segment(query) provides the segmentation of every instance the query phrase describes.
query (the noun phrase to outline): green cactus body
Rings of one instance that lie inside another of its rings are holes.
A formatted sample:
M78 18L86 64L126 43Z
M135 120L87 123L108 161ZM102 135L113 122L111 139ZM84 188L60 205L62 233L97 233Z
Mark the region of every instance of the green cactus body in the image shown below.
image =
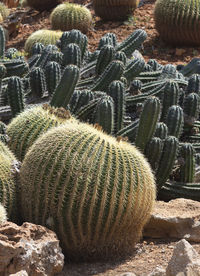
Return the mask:
M71 98L70 103L70 111L75 114L77 112L81 109L80 108L86 105L95 98L95 97L94 93L90 90L75 90Z
M46 105L43 106L41 106L26 110L13 119L10 123L7 128L7 134L9 137L9 142L8 144L10 148L15 154L20 161L22 161L25 155L29 148L35 141L38 137L52 127L57 126L65 122L71 118L69 112L63 109L55 109Z
M156 123L158 122L160 115L160 102L158 98L154 97L150 97L145 101L142 112L140 116L140 119L137 133L135 143L136 147L137 147L142 151L144 151L146 145L153 135L155 131L156 127Z
M123 74L124 70L124 66L122 62L120 61L112 61L106 68L96 81L90 88L93 91L106 91L111 82L115 80L119 80Z
M121 61L124 65L125 66L126 66L127 60L125 53L121 51L117 51L116 53L115 51L114 58L112 59Z
M26 0L27 2L27 6L31 7L39 11L49 10L56 6L57 5L61 3L61 0L41 0L43 1L37 0Z
M58 5L52 12L50 18L51 24L53 29L56 30L68 31L73 29L77 29L84 33L87 33L92 23L92 16L90 10L83 6L77 4L65 2L65 3Z
M199 19L200 7L198 1L176 0L158 0L156 3L154 13L155 20L155 24L156 28L162 39L168 43L175 45L190 45L194 46L200 45L200 36L198 31L199 27Z
M78 124L69 123L51 130L36 141L27 154L20 171L22 210L24 220L43 225L47 225L57 233L66 258L75 260L107 258L113 256L128 254L133 251L135 243L141 235L141 231L151 212L155 199L155 187L154 178L148 163L140 152L133 146L125 142L117 140L86 124Z
M38 42L37 42L32 46L31 50L31 54L32 56L37 54L41 54L45 47L42 43Z
M66 66L62 76L55 90L50 103L52 105L50 106L59 107L67 107L68 104L74 91L79 78L79 69L77 66L73 65L69 65L67 66Z
M4 143L0 141L0 203L5 207L9 219L16 220L16 214L17 210L16 203L16 190L15 175L18 169L18 165L19 165L14 155Z
M20 78L18 77L10 77L8 81L7 91L8 101L10 105L12 114L13 118L14 117L18 114L23 111L25 106L24 99L24 93L23 84Z
M153 137L147 144L145 148L145 156L146 156L148 160L151 165L152 169L155 171L158 167L158 166L162 152L163 146L163 141L158 137Z
M5 39L5 35L4 30L2 26L0 26L0 57L3 58L5 53L5 46L6 42Z
M134 59L130 61L127 65L125 69L124 76L128 81L131 81L132 80L139 75L140 71L141 73L144 68L145 64L145 63L144 59L140 58L134 58Z
M32 49L33 45L38 42L44 44L42 45L56 44L56 43L60 38L62 36L62 32L61 31L45 30L39 30L35 32L34 32L30 35L26 41L24 48L25 52L27 52L30 56Z
M180 138L181 135L183 130L184 118L183 111L181 107L180 106L172 105L168 110L167 117L165 122L168 128L168 135L178 137L176 138Z
M14 60L0 60L0 64L2 62L6 69L6 73L5 77L17 76L21 77L25 75L29 70L28 63L26 61L18 59L14 59Z
M180 182L189 183L190 183L194 182L195 170L195 158L194 154L195 152L193 148L192 144L186 143L185 144L181 146L180 151L180 163L179 161L180 167Z
M113 44L113 40L108 36L103 36L99 41L98 48L96 49L101 50L104 46L108 45L111 46L115 46Z
M158 122L156 125L156 129L155 132L154 137L158 137L162 139L166 139L168 135L168 128L166 124L162 122Z
M81 66L81 51L78 45L74 43L70 43L64 48L63 53L63 66L66 66L71 64L75 65L79 67Z
M124 20L128 18L130 16L132 16L139 3L139 1L135 0L121 0L117 1L101 0L93 0L93 5L95 13L100 17L105 20Z
M75 113L76 118L82 121L88 121L92 116L93 118L94 111L96 107L99 102L99 99L93 99L95 100L91 100L87 105L85 105L81 108Z
M129 90L129 94L131 95L135 95L139 94L139 93L141 90L142 86L142 82L139 80L133 80L130 84Z
M107 33L102 37L107 38L109 38L112 44L110 44L114 47L118 46L117 45L117 38L115 34L113 33Z
M193 93L197 93L200 97L200 78L199 74L193 74L193 75L189 77L188 82L187 88L186 91L187 94Z
M7 214L5 209L3 205L0 203L0 226L7 221Z
M115 51L113 46L109 45L106 45L102 47L98 56L95 71L96 71L96 75L98 75L102 74L105 69L112 60L114 56Z
M30 73L30 82L31 92L33 96L41 98L44 94L47 88L46 87L46 81L44 72L40 67L36 67L32 69Z
M121 130L124 126L125 111L126 107L125 96L125 88L122 82L120 81L113 81L109 86L107 94L111 97L112 97L114 104L114 132L116 133Z
M138 128L139 123L139 119L136 120L127 126L122 129L118 132L117 132L116 136L127 137L128 139L131 143L135 142L135 140Z
M184 103L183 107L184 113L184 117L185 125L187 125L192 126L197 119L198 119L200 111L199 104L200 104L200 100L199 95L198 95L195 93L191 93L185 97L184 98Z
M142 44L147 37L147 33L143 30L141 29L137 29L139 30L134 31L131 35L119 44L117 45L116 50L117 51L123 51L126 55L127 57L131 57L132 53L136 50L140 48Z
M61 78L61 68L59 64L57 62L53 61L47 64L45 68L45 75L47 88L49 95L52 95L55 89Z
M179 88L176 82L172 81L173 80L168 80L165 85L164 90L162 105L162 108L161 121L165 121L165 119L167 115L169 107L173 105L177 105L178 104L179 96Z
M179 143L177 138L172 136L168 136L164 141L164 144L162 153L157 171L156 172L156 182L158 190L159 193L160 188L164 185L167 180L168 179L174 165L178 150L178 145Z
M63 32L63 33L60 39L60 44L61 51L63 51L67 45L73 43L77 44L80 48L81 52L81 55L82 61L85 55L87 50L88 42L87 36L83 34L78 30L72 30L70 31Z
M108 96L106 96L99 100L99 101L94 111L93 120L91 121L95 124L98 124L102 129L104 131L108 134L112 134L114 130L114 103L112 98Z

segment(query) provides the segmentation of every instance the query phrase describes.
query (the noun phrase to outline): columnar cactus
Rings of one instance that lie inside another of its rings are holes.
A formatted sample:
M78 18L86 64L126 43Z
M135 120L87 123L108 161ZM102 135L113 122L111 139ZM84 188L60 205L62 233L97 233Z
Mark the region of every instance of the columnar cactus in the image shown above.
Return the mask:
M149 165L141 153L133 146L125 142L117 140L86 124L74 124L69 122L64 125L51 130L37 140L26 155L20 171L21 195L23 220L43 225L47 225L56 232L60 240L64 252L69 259L88 259L120 255L132 252L134 244L139 239L143 227L150 215L155 198L155 187L154 178Z
M39 42L43 44L43 45L56 44L57 40L59 40L62 34L62 32L61 31L45 30L39 30L35 32L34 32L30 35L26 41L25 46L24 48L26 52L30 55L31 53L32 47L35 43Z
M45 132L52 127L54 127L66 122L66 120L70 119L70 115L68 111L62 108L58 109L53 108L47 105L41 106L26 110L13 119L9 125L8 124L7 133L9 137L9 141L8 145L15 154L20 161L22 161L26 153L29 148L41 134Z
M68 31L73 29L77 29L85 33L88 31L91 26L92 22L92 17L91 13L86 7L76 4L65 2L65 3L58 5L52 12L50 18L52 26L53 29L57 30Z
M132 15L133 15L134 10L136 9L139 3L139 1L137 0L111 0L113 1L105 0L93 0L93 6L96 14L100 17L105 20L123 20L127 18Z
M26 0L28 6L29 6L39 11L48 10L52 8L61 3L61 0L41 0L43 1L39 0Z
M155 7L155 24L156 28L160 35L162 39L168 43L184 46L182 45L195 45L200 46L200 36L199 32L200 22L199 15L200 11L200 7L198 1L183 0L157 0Z

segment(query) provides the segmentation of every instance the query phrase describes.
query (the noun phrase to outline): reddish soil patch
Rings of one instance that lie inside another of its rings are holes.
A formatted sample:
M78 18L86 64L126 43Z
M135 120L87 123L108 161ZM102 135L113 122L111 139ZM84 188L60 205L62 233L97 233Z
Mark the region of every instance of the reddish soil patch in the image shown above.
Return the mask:
M99 40L106 32L112 32L116 34L119 42L128 36L135 30L139 28L145 29L148 35L148 37L143 46L141 52L145 58L147 60L151 58L158 60L161 64L174 63L172 64L186 63L194 57L200 56L200 47L194 47L190 48L182 47L177 48L168 46L160 39L156 30L155 31L153 13L155 2L146 2L149 0L143 0L143 5L136 9L134 17L132 20L125 22L104 22L94 15L94 12L90 1L86 0L71 0L71 2L86 4L91 11L94 17L94 22L93 27L88 34L90 51L96 49ZM26 7L26 12L24 17L18 25L17 32L11 37L7 44L8 47L15 47L22 51L25 41L32 32L43 28L50 29L51 27L49 19L50 12L46 12L39 13ZM13 8L13 13L16 11Z

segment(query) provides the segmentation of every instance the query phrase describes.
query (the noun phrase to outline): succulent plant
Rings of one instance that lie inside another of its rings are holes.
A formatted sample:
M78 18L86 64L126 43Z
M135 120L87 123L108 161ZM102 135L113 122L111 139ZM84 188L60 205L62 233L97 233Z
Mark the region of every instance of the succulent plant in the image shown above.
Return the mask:
M41 0L43 1L37 0L26 0L28 6L29 6L39 11L48 10L49 10L57 5L61 3L61 0Z
M139 3L139 1L137 0L111 0L113 1L105 0L93 0L93 6L96 14L100 17L105 20L122 20L126 19L130 16L132 16L134 11L137 7Z
M3 20L8 16L10 12L6 5L4 3L0 2L0 13L2 16Z
M6 223L7 217L6 211L4 207L0 202L0 227L5 221Z
M58 5L52 12L50 17L52 28L55 30L68 31L73 29L77 29L85 33L88 31L91 26L92 22L92 16L90 10L83 6L76 4L65 2L65 3Z
M75 124L68 122L62 126L52 129L38 139L30 149L23 162L20 174L22 209L24 221L31 221L38 224L45 225L54 230L57 234L66 257L78 260L82 259L101 258L131 253L141 234L142 229L149 217L155 200L155 187L154 178L148 163L142 154L133 146L123 141L119 141L95 128L83 123Z
M168 43L176 45L190 45L194 46L195 45L200 46L200 36L199 32L200 20L199 15L200 11L200 7L198 1L178 0L157 0L156 2L154 15L155 19L155 25L158 32L161 38Z
M24 48L26 52L30 55L31 53L32 48L35 43L39 42L43 44L43 45L56 44L56 43L60 38L62 34L62 32L61 31L45 30L39 30L34 32L27 38Z
M52 127L58 126L58 125L62 124L71 117L69 112L67 110L60 108L61 109L56 109L47 105L42 105L44 106L39 106L34 108L28 109L21 113L11 121L7 128L7 133L9 137L9 142L8 144L10 148L15 154L20 161L22 161L25 155L29 148L41 134L45 132Z
M18 166L19 164L16 159L14 155L4 143L0 141L0 203L5 207L9 219L16 219L16 211L17 205L16 207L17 202L16 201L17 197L16 184L16 175L15 175L18 170Z

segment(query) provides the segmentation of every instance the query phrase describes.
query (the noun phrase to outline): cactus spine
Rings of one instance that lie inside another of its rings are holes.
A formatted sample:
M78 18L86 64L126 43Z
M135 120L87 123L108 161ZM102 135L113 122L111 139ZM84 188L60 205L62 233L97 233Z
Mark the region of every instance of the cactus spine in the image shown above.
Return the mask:
M24 220L43 225L49 225L57 234L64 252L69 259L79 259L104 258L113 255L133 252L133 246L140 236L141 231L151 212L155 198L155 186L154 179L149 165L141 153L133 146L125 142L117 140L86 124L81 123L77 125L69 123L51 130L36 141L27 154L20 171L22 210Z

